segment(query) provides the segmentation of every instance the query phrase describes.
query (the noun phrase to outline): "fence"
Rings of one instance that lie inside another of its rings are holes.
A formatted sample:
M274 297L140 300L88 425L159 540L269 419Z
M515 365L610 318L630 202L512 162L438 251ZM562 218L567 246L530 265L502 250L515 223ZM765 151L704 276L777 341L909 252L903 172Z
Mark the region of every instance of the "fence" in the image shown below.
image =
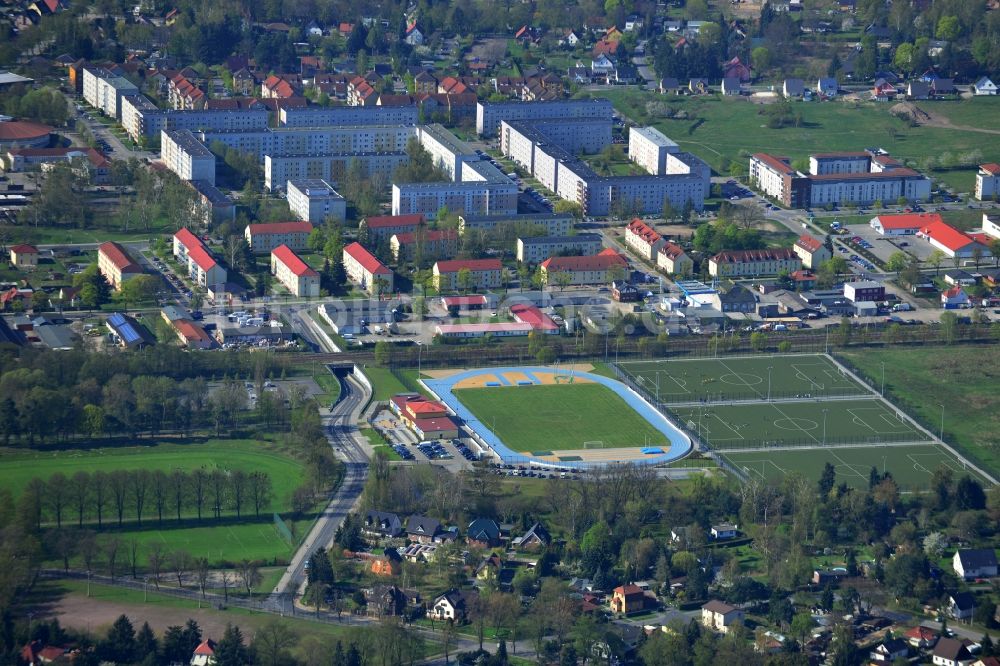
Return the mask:
M922 440L916 437L914 433L900 433L881 436L847 436L829 437L824 441L812 437L804 438L789 438L745 439L729 441L715 442L709 440L705 441L713 450L720 451L766 449L807 449L830 448L855 448L866 446L891 445L905 443L911 444L930 443L929 439Z

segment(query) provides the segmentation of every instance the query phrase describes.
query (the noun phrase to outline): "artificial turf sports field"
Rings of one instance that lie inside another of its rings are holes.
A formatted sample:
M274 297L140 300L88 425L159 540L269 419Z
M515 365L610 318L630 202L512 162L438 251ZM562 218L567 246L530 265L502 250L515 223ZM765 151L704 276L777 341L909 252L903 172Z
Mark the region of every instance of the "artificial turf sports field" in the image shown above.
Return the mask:
M575 383L563 385L544 385L454 389L453 393L484 425L494 429L496 435L512 450L537 454L561 450L577 450L587 448L615 448L670 445L658 430L614 392L600 384Z
M763 399L768 398L770 374L770 398L822 397L866 395L868 390L845 373L826 355L809 355L741 357L624 362L618 365L637 384L662 403Z

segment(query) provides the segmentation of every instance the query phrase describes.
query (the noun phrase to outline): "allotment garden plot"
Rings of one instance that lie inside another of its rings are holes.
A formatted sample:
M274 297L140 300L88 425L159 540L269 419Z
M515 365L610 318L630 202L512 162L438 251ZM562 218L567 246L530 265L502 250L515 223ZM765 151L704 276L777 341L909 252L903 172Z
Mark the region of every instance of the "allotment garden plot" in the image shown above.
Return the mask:
M812 398L862 396L871 393L825 354L808 355L766 356L626 362L619 364L620 371L653 400L668 404L763 399L808 399Z

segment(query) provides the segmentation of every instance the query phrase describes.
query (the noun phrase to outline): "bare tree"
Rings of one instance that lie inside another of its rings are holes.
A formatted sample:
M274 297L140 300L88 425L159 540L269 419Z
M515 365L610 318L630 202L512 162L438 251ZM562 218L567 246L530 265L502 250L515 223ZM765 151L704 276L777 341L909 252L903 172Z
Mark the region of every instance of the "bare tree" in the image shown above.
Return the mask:
M151 474L150 483L150 488L157 515L158 523L162 524L164 511L169 498L170 486L170 479L166 473L162 470L156 470Z
M118 559L120 555L122 544L121 540L116 536L112 536L104 541L103 548L109 575L113 582L116 576Z
M202 520L202 513L206 500L208 481L208 476L204 470L199 468L194 470L189 477L189 481L190 495L196 507L198 520Z
M183 579L191 571L193 559L190 553L184 550L177 550L170 557L170 564L178 583L178 587L183 587Z
M61 528L61 524L63 512L69 500L69 497L66 478L61 472L57 472L50 476L46 484L45 493L45 499L56 520L57 528Z
M239 564L238 573L242 584L248 595L252 597L252 591L261 581L262 577L259 571L257 562L246 559L243 559Z
M233 575L229 570L223 570L220 575L220 580L222 584L224 593L224 601L228 604L228 590L231 584L234 582Z
M286 625L273 618L257 631L253 644L256 653L263 663L272 666L283 663L286 651L297 643L298 635Z
M249 482L248 475L241 470L235 470L230 474L229 481L229 498L238 518L241 517L241 512L247 498Z
M77 513L78 519L78 527L82 527L84 515L86 511L87 504L90 498L91 475L83 471L78 471L71 477L69 487L70 500Z
M150 474L148 470L142 469L135 469L130 472L128 476L129 483L128 488L129 494L136 512L136 517L140 527L142 523L142 517L150 484Z
M260 517L261 511L268 506L271 500L272 490L271 477L265 472L254 470L249 477L249 492L250 500L255 512L256 517Z
M205 597L205 593L210 571L208 559L205 557L200 557L195 560L195 571L197 582L200 590L199 609L201 606L201 602Z
M222 510L226 500L228 485L228 481L226 473L220 469L215 469L209 474L208 485L208 499L214 515L216 519L221 518Z
M164 545L159 542L154 542L149 545L148 563L150 570L153 575L154 585L159 590L159 582L162 569L168 558L168 553L166 553Z
M133 537L128 540L125 544L124 553L126 561L130 568L132 578L137 580L137 574L139 551L139 540Z
M174 505L176 518L179 522L183 507L185 501L188 482L188 477L183 471L174 469L169 478L169 491L170 497Z
M119 527L122 525L123 521L128 492L129 483L128 474L125 470L116 470L108 474L108 485L116 513Z
M731 207L731 219L742 228L747 230L755 228L764 221L764 216L759 206L755 203L741 203Z

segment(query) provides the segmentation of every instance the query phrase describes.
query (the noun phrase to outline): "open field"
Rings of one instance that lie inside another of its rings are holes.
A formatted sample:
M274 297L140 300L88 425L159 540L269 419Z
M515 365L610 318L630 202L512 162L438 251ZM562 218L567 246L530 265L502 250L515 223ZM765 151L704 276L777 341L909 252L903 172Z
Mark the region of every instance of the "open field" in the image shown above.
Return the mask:
M663 403L693 402L703 400L717 401L796 397L861 396L870 393L867 389L845 374L826 355L797 355L730 358L625 362L619 364L620 368L640 386Z
M798 402L770 402L730 405L719 404L673 409L677 416L713 448L721 450L763 447L817 446L848 443L917 442L929 441L927 437L907 419L881 401L874 399L813 401Z
M665 437L610 389L598 384L573 384L496 387L477 389L455 389L454 394L483 424L495 429L495 434L512 450L527 452L582 449L587 442L601 442L604 448L637 447L667 444Z
M792 109L802 116L802 126L770 129L763 113L767 105L754 105L742 98L723 98L713 95L699 98L667 96L630 89L602 91L601 96L611 99L617 109L641 124L652 124L690 151L706 160L718 171L726 160L737 160L746 168L746 158L740 156L741 151L752 152L764 151L797 159L812 153L863 149L870 146L882 146L896 158L920 161L929 157L939 158L945 145L953 155L976 150L983 152L983 162L1000 160L1000 143L995 135L959 129L923 126L913 127L889 114L892 104L829 102L792 102ZM942 112L956 124L980 126L979 118L1000 115L1000 98L953 103L923 102L920 107L934 114L942 103ZM960 191L970 192L974 185L975 169L934 172L933 177ZM645 107L649 101L665 102L673 109L688 114L683 120L652 117Z
M924 445L852 448L832 448L812 450L797 450L723 453L722 457L751 477L763 478L770 483L779 484L786 475L797 473L811 480L818 480L826 463L835 465L837 483L844 482L853 487L867 487L871 468L875 467L879 472L888 471L902 490L922 490L928 487L934 471L941 466L950 467L957 478L967 473L974 478L979 478L973 471L968 470L946 450L935 444Z
M886 369L886 394L934 432L940 426L944 404L944 439L963 452L967 452L988 471L995 476L1000 475L1000 395L997 390L1000 380L1000 355L996 346L956 346L952 347L933 347L872 349L844 352L839 355L870 377L880 376L882 361Z
M401 393L409 392L407 388L388 368L368 367L362 368L371 383L373 388L373 399L376 401L388 401L391 396Z

